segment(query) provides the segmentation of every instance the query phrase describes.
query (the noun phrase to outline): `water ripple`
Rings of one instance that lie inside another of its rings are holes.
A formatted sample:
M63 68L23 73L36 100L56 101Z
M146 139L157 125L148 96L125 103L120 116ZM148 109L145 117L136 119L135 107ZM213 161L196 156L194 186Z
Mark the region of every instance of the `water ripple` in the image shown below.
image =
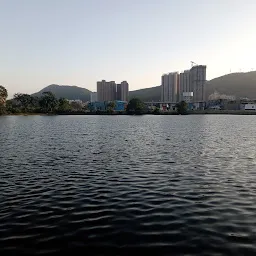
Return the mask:
M93 247L95 254L102 248L116 250L117 254L123 249L127 250L133 248L157 250L158 254L162 252L184 255L254 255L256 251L256 160L255 140L256 122L253 116L169 116L113 117L109 116L11 117L0 117L0 253L47 254L72 251L77 248L88 250Z

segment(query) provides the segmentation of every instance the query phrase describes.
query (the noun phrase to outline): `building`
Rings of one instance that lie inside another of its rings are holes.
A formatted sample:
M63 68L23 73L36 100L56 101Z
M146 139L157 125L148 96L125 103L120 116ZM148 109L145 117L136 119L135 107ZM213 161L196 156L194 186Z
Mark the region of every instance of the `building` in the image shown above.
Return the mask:
M70 104L73 103L81 104L82 106L83 102L84 101L77 99L75 100L68 100L68 101Z
M96 102L97 100L97 92L91 92L90 98L90 102Z
M115 102L115 106L114 110L117 111L125 111L127 107L127 101L123 101L117 100Z
M221 100L234 101L236 100L236 96L232 95L220 94L219 92L215 91L215 92L210 95L209 94L208 101Z
M104 80L97 82L97 100L101 102L104 101L112 101L116 100L116 83L113 81L108 82Z
M161 84L161 101L164 102L175 103L184 100L183 95L185 95L187 101L197 103L204 102L206 101L205 96L206 72L206 65L195 65L190 70L186 70L180 73L176 72L171 73L162 75ZM191 97L192 94L192 99Z
M127 81L120 82L122 83L120 84L116 85L115 81L112 81L108 82L104 80L97 82L97 101L101 102L106 101L112 101L116 100L123 101L128 101L129 91L129 85Z
M191 92L190 83L190 70L185 70L184 72L180 73L179 82L179 101L180 101L184 100L183 96L185 92L186 93Z
M89 102L87 106L88 108L88 110L93 111L106 111L108 102L103 101L99 102L98 101L96 102Z
M106 81L104 80L100 81L102 82L97 82L97 97L98 101L104 101L105 93L105 85Z
M168 100L168 96L169 92L168 94L169 89L168 84L168 74L164 74L163 76L162 74L161 83L161 101L163 102L167 102Z
M164 102L170 102L174 103L178 102L179 98L178 92L179 90L179 76L178 72L175 72L171 73L162 75L161 90L161 101Z
M193 92L183 92L182 96L182 100L186 102L186 103L190 103L193 102Z
M117 89L116 100L123 101L128 101L129 93L129 85L126 81L122 81L124 82L121 82L121 84L117 84Z
M190 72L190 91L193 92L193 101L196 102L205 102L205 93L206 75L206 66L204 65L196 65L191 68L189 74Z
M109 101L102 101L100 102L92 102L88 103L88 109L91 111L107 111L108 109L108 107ZM125 111L127 106L127 102L125 101L121 101L115 100L114 103L115 104L114 111Z
M251 110L256 111L256 104L254 103L248 103L244 104L242 106L242 103L240 108L243 110Z

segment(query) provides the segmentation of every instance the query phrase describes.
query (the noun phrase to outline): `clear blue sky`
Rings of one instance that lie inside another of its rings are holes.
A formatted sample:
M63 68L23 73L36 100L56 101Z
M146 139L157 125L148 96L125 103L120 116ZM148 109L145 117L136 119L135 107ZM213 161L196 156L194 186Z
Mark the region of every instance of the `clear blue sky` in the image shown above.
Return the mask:
M0 83L6 87L11 95L16 92L33 93L52 83L74 85L85 87L91 90L96 90L96 81L102 79L120 81L125 80L129 82L131 90L159 85L162 73L174 71L180 71L190 68L190 61L207 65L207 80L224 74L241 70L248 71L256 67L256 0L250 0L110 0L0 0Z

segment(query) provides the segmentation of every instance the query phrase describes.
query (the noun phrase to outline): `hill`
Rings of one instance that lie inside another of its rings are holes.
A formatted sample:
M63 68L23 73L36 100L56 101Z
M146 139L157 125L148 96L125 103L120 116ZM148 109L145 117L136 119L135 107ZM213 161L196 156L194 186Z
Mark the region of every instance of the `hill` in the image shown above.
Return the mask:
M70 100L74 100L78 99L84 101L89 101L90 99L90 95L91 91L87 90L87 89L75 86L61 85L52 84L44 88L40 91L32 95L33 96L41 96L43 92L45 92L49 91L53 93L54 93L57 98L66 98Z
M242 98L247 97L251 99L256 99L256 71L251 71L253 72L241 73L233 73L216 78L211 80L207 82L206 87L206 95L207 97L215 91L219 92L220 94L233 95L237 97L238 98Z
M154 101L159 101L161 98L161 87L159 86L154 87L148 88L136 90L134 91L130 91L129 94L129 98L138 98L145 102Z

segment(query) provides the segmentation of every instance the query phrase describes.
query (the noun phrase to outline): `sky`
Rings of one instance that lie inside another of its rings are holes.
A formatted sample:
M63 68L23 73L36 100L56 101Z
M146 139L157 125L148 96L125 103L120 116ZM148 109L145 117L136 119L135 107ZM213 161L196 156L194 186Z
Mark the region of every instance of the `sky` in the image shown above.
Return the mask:
M0 85L6 86L10 96L17 92L26 93L35 93L49 84L76 85L95 91L97 81L104 79L119 82L126 80L132 90L160 85L162 73L187 70L191 67L190 61L200 64L207 65L207 80L232 72L256 70L256 0L250 0L135 0L0 0Z

